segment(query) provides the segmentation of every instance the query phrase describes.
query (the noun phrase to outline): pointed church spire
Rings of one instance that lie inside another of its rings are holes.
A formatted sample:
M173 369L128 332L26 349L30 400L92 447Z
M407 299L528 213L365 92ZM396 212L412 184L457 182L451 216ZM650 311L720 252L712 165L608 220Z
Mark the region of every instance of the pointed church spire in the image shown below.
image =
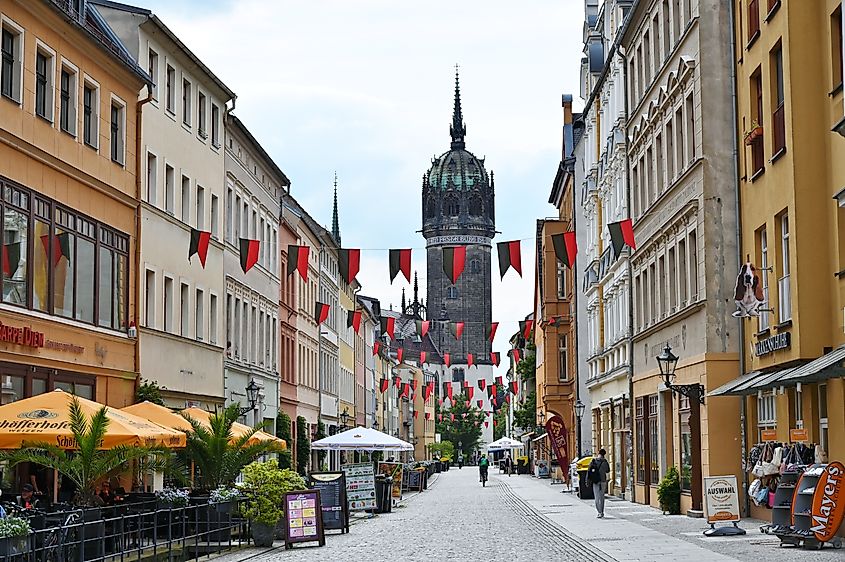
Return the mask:
M406 298L405 289L403 286L401 294L401 307L400 311L403 315L407 313L407 305Z
M337 175L335 171L334 180L334 196L333 207L332 230L332 234L339 247L341 244L341 239L339 227L338 211L337 194Z
M413 303L415 307L419 305L418 292L418 278L417 271L414 272L413 296Z
M451 146L453 149L465 147L464 139L466 132L466 128L463 121L460 97L460 89L458 69L460 69L456 63L455 86L455 93L453 115L453 120L450 128L450 132L452 140Z

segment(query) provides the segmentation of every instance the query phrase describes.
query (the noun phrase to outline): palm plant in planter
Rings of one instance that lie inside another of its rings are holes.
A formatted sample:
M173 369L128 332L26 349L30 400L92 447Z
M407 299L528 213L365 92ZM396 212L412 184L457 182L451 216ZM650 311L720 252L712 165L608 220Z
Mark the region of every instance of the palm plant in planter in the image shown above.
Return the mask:
M274 458L265 462L254 462L243 469L244 477L242 488L246 499L244 506L243 514L252 521L252 528L253 538L256 546L272 546L275 527L281 520L284 514L283 509L284 494L293 491L306 489L306 482L299 474L289 469L279 469L278 464Z
M27 519L14 516L8 516L0 519L0 556L6 557L27 551L27 539L31 531L30 525Z

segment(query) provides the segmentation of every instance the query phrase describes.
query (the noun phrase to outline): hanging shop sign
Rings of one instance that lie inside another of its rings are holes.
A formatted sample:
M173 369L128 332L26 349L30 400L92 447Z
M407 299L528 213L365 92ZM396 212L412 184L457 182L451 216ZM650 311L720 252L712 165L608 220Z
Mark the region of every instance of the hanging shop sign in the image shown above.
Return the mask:
M809 440L808 429L798 429L794 428L790 430L790 442L795 443L807 442Z
M346 480L346 491L349 511L358 511L372 509L376 509L375 481L373 464L369 462L363 463L347 464L342 467Z
M320 490L322 522L325 530L338 530L349 533L349 520L345 475L341 472L314 472L309 474L309 488Z
M28 327L19 327L7 325L0 322L0 342L4 342L27 347L42 348L45 344L45 334L32 329Z
M811 510L811 529L818 541L827 542L833 538L840 526L845 516L845 465L837 460L826 465L816 487Z
M291 548L295 543L310 542L318 542L320 546L325 546L325 537L320 510L321 503L319 490L305 490L285 493L283 501L285 530L285 549Z
M761 430L760 434L761 438L761 441L766 442L773 442L777 441L777 431L774 429L768 429L764 430Z
M716 476L704 477L705 509L708 523L735 522L740 520L740 516L736 475Z
M545 427L556 455L559 466L564 467L569 467L568 450L568 441L567 430L563 420L559 415L554 415L546 421Z
M786 349L791 346L791 336L790 332L783 332L759 341L755 343L755 352L757 356L761 356L769 354L779 350Z

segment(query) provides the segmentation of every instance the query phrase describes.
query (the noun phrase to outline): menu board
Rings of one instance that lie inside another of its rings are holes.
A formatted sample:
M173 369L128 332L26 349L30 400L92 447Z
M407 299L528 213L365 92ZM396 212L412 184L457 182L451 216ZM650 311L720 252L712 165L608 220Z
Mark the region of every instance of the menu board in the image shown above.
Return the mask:
M402 495L403 466L401 463L385 462L380 462L378 466L378 473L392 478L392 482L391 497L401 499Z
M321 503L319 489L290 492L285 494L283 499L285 530L285 548L291 548L294 543L311 542L318 542L320 546L325 546L325 539L320 510Z
M345 475L346 483L346 491L349 511L358 511L371 509L375 510L377 506L376 502L374 470L372 463L368 462L343 465L342 469Z
M422 492L424 487L424 470L425 469L421 470L416 469L408 471L408 483L407 485L409 490L416 490Z
M345 476L343 472L316 472L309 475L309 487L320 491L322 521L325 530L340 530L344 532L349 532L349 522Z

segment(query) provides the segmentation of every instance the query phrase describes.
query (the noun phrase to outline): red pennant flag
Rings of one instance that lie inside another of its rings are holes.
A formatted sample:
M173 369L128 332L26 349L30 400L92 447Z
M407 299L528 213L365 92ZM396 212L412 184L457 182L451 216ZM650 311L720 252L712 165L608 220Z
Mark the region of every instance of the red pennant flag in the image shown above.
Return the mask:
M455 420L455 416L454 414L450 414L451 421L454 422Z
M467 396L470 400L473 398L474 388L471 386L467 386L466 391Z
M444 247L442 251L443 265L443 270L453 285L455 284L463 271L466 257L466 246L452 246L448 247Z
M438 400L438 405L442 407L443 405L443 399L441 398L439 399Z
M407 382L402 385L402 390L400 396L401 397L408 397L410 392L410 386Z
M494 365L498 367L500 364L500 352L491 352L491 361Z
M309 246L293 245L288 245L287 262L287 274L290 275L295 271L299 273L303 281L307 282L308 268L308 263L310 250Z
M633 229L631 218L621 221L607 224L615 257L619 256L624 246L627 245L634 251L636 248Z
M438 421L441 422L443 421L443 414L438 414Z
M493 408L498 407L498 403L496 398L495 395L492 399L491 397L491 401Z
M398 348L397 349L397 360L400 364L403 360L404 349L400 347Z
M510 388L511 392L513 395L517 395L519 387L519 382L517 381L512 381L510 384Z
M347 312L347 328L351 327L357 335L359 332L362 316L362 311L358 310L351 310Z
M467 388L470 386L469 381L465 380L463 381L462 382L462 388L466 389Z
M496 384L492 384L489 386L490 390L490 394L494 397L498 396L497 395L497 386Z
M494 418L493 422L493 426L495 427L497 426L497 422Z
M394 339L395 321L394 317L387 316L380 319L381 333L386 334L392 339Z
M450 330L453 335L456 339L460 339L462 335L464 328L464 322L450 322Z
M401 271L410 284L411 256L411 249L389 249L389 264L391 285L397 274Z
M521 263L520 240L513 240L515 241L501 242L497 243L498 259L501 279L502 278L511 266L522 277Z
M479 379L477 382L477 384L480 390L483 391L485 390L486 384L486 380L484 379Z
M474 364L474 358L472 353L467 353L467 362L468 368L473 366Z
M499 322L493 322L490 326L487 331L487 335L488 341L492 343L494 340L499 324Z
M381 342L377 341L375 341L373 347L373 356L378 355L380 350L381 344Z
M465 403L465 405L468 409L469 407L471 402L470 400L466 400Z
M314 316L315 320L318 325L323 323L328 317L330 308L328 304L322 303L318 301L315 304L315 311Z
M487 428L489 427L489 423L488 421L484 421L484 425L486 429Z
M429 400L431 393L432 390L428 383L423 388L423 397L425 403Z
M482 408L483 402L484 401L480 399L476 401L479 409Z
M413 379L411 382L412 388L414 392L416 392L419 384L419 380L417 379Z
M495 379L496 383L498 386L502 386L503 384L503 377L501 376L496 376Z
M424 416L425 418L425 420L430 420L431 415L430 412L425 412Z
M520 351L518 348L514 348L512 349L511 350L511 355L513 359L514 363L519 363L520 359Z
M450 365L450 354L448 353L444 353L443 356L445 366L449 367Z
M260 242L259 240L252 240L244 238L240 238L240 264L244 273L248 272L258 261Z
M576 236L574 231L570 231L562 234L553 234L551 237L556 257L560 262L571 269L574 268L577 251L577 243Z
M401 377L397 376L396 376L393 377L394 385L397 389L400 389L402 384Z
M388 379L381 379L379 385L380 383L380 389L381 393L385 393L389 387L389 383Z
M429 330L430 326L430 321L426 320L416 320L416 331L420 338L422 338L426 336Z
M511 395L510 394L506 394L505 397L505 401L509 403L510 403L511 397Z
M338 249L338 266L341 277L349 284L351 284L359 272L360 264L360 249Z
M420 411L415 410L413 414L414 419L417 419L419 412Z
M452 397L453 393L452 384L451 382L448 382L444 383L446 386L446 393L450 401L452 401Z
M420 351L420 359L419 361L420 365L426 363L426 351Z
M198 255L202 267L205 268L211 233L206 231L201 231L191 228L190 243L188 258L189 262L194 253ZM68 243L68 251L66 255L64 252L64 248L60 241L60 237L64 236L66 242L70 243L66 234L66 232L54 238L54 264L58 265L58 260L64 255L69 258L70 252ZM42 241L47 240L47 237L42 237ZM58 258L55 257L58 253Z
M520 331L522 335L526 340L529 339L533 326L533 320L525 320L519 322Z

